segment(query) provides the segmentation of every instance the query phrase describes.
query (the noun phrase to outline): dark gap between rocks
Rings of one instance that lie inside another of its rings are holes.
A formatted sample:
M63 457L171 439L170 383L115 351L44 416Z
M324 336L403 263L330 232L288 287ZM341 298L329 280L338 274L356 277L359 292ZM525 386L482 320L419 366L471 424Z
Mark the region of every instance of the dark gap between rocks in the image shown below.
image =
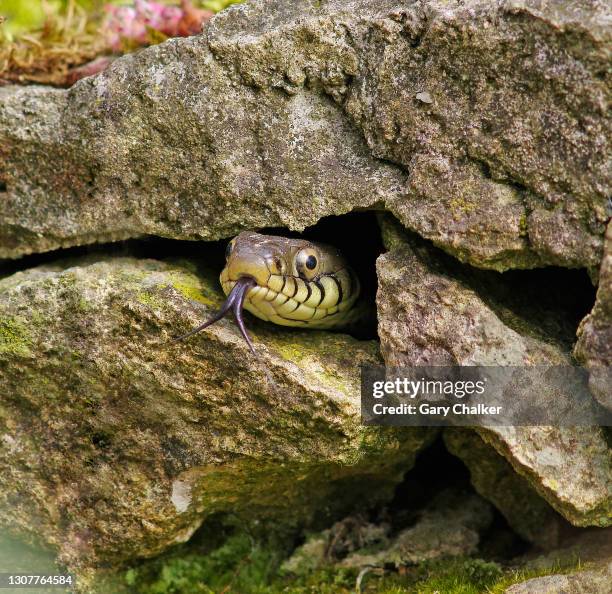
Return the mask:
M438 495L446 489L454 489L466 493L476 493L470 482L470 473L462 461L448 452L440 435L432 444L418 455L415 465L405 476L402 482L396 487L393 499L387 506L389 516L393 518L392 525L393 532L396 533L414 524L418 518L420 512ZM530 546L512 530L500 512L493 508L493 520L489 528L482 534L479 550L480 555L487 559L502 561L511 559L525 552Z
M476 268L460 261L413 232L406 232L408 243L418 250L423 249L435 255L435 272L444 274L459 281L474 291L494 311L504 324L521 334L530 334L539 339L560 344L568 351L573 347L579 322L591 311L595 302L597 289L592 283L586 269L571 269L551 266L537 269L510 270L502 273L495 271Z
M516 316L532 324L540 323L543 330L552 335L558 334L561 339L567 336L568 347L573 344L579 323L589 312L595 303L596 291L585 269L568 269L551 267L537 270L518 270L508 271L500 275L502 280L496 288L494 278L488 279L487 287L493 309L497 309L501 319L505 321L503 308L508 308ZM482 297L487 299L487 294Z
M507 325L519 331L534 327L540 330L541 338L561 341L569 350L575 340L575 332L581 320L593 307L596 292L586 271L553 267L531 270L514 270L503 273L478 269L462 263L427 241L411 234L416 242L435 251L441 270L463 281L479 294ZM343 253L360 278L362 285L362 299L368 304L371 315L359 326L348 329L348 333L361 340L377 339L375 302L377 287L375 261L384 250L375 212L361 211L322 219L302 233L292 232L285 228L261 228L262 233L304 238L334 245ZM147 237L110 243L86 245L26 256L17 260L0 260L0 278L37 266L47 265L70 266L72 261L85 257L118 256L164 260L187 259L204 268L220 272L224 265L224 254L227 240L203 242ZM248 313L250 323L261 323Z
M362 300L369 304L369 315L357 326L341 330L360 340L377 339L375 303L377 284L375 260L384 250L375 214L371 212L356 212L345 215L326 217L302 233L292 232L285 228L265 228L258 231L264 234L301 238L333 245L341 251L359 277L362 287ZM206 242L165 239L153 236L102 244L93 244L26 256L17 260L0 260L0 278L38 266L71 266L71 261L83 258L120 257L150 258L160 260L170 260L187 259L196 264L199 269L208 269L220 273L225 263L225 248L229 239ZM250 324L264 324L246 312Z
M403 481L396 487L394 496L388 506L390 514L396 518L393 528L395 532L401 530L414 523L418 511L422 508L438 493L443 489L451 486L471 490L469 471L459 459L448 452L440 436L430 446L418 454L415 465L404 477Z

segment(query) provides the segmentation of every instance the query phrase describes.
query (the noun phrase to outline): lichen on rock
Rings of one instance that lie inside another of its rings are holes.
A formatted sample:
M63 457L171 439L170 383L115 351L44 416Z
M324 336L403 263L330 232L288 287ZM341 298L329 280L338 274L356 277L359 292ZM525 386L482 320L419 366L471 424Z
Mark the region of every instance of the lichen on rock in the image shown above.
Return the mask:
M299 231L324 216L384 204L402 223L468 263L500 270L553 264L597 270L601 257L609 191L605 154L611 127L605 111L608 42L604 4L483 2L334 0L322 3L252 0L216 15L201 36L173 40L117 60L101 75L82 80L68 90L8 87L0 89L0 175L4 188L0 205L0 256L11 257L68 246L150 234L183 239L220 239L245 228L284 226Z
M298 334L253 323L251 330L258 354L253 358L235 326L225 321L187 341L176 345L169 339L204 319L223 300L214 273L202 269L197 275L181 265L126 258L105 258L25 271L0 281L0 318L3 330L0 354L0 391L5 395L0 406L0 481L2 485L0 520L7 529L28 534L57 547L61 559L73 566L84 566L150 556L187 539L208 515L226 512L248 523L274 518L276 528L290 530L330 519L354 506L386 498L434 433L427 429L388 432L359 426L359 364L379 362L376 342L361 342L345 335L313 332L300 341Z

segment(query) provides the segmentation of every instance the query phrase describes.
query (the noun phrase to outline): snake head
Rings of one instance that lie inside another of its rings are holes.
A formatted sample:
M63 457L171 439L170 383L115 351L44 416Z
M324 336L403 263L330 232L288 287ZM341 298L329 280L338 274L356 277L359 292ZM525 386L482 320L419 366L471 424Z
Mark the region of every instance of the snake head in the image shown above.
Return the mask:
M336 325L342 321L345 312L352 306L359 292L359 283L339 252L333 247L305 240L263 235L255 232L242 232L228 243L226 254L226 264L220 276L220 281L227 298L220 310L209 320L189 333L176 339L181 340L211 325L232 311L243 335L253 353L254 349L245 329L242 314L243 307L261 319L285 326L324 328Z

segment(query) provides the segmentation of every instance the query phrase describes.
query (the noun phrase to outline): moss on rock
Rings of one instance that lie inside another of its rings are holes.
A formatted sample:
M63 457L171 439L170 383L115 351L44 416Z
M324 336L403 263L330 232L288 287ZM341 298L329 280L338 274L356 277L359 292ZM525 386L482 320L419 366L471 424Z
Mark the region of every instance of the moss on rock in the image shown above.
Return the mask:
M59 549L61 559L76 568L158 554L173 544L188 539L206 517L214 513L230 513L251 526L273 517L276 527L291 530L329 520L353 506L385 499L435 433L424 429L383 431L359 425L359 365L380 363L377 344L340 334L295 332L248 319L258 354L254 358L232 321L227 319L186 341L172 344L171 338L199 324L223 299L215 273L151 260L108 258L49 269L35 269L0 280L0 327L3 332L0 353L0 391L5 395L0 406L0 522L11 529L37 535Z

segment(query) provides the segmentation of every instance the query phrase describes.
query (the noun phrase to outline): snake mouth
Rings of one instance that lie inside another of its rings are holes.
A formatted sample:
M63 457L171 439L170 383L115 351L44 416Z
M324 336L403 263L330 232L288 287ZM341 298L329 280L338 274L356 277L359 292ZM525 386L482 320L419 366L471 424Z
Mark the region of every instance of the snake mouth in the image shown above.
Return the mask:
M231 310L235 318L241 333L253 354L256 354L254 347L246 330L243 317L243 307L246 294L249 290L257 285L256 280L250 276L245 275L238 278L219 311L206 321L191 331L181 336L174 338L173 342L181 341L199 332L225 317Z

